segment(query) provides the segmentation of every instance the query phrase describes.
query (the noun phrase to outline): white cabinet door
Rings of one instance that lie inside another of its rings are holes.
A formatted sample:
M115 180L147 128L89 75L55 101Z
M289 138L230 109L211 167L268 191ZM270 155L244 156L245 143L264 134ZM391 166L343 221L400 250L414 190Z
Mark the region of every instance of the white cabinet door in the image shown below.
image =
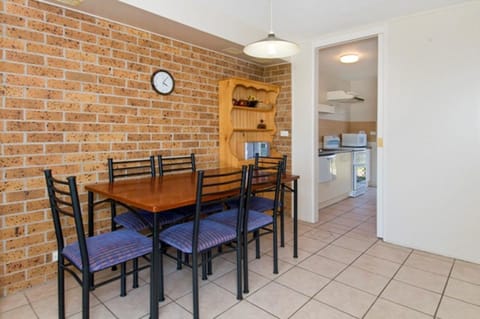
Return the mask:
M330 205L343 199L348 197L352 187L352 155L349 151L345 153L337 153L335 159L335 178L328 182L319 183L318 192L318 199L320 208Z

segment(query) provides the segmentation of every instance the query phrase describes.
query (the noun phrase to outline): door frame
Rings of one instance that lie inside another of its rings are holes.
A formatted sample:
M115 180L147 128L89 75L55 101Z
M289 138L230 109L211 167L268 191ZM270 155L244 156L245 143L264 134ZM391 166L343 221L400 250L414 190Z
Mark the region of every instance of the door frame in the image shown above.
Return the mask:
M377 37L378 41L377 96L377 191L376 209L377 225L377 237L384 238L384 159L383 144L385 104L384 98L385 94L385 87L386 73L385 75L387 34L385 25L379 25L364 29L330 35L329 36L312 41L312 45L314 60L314 74L315 82L314 86L315 102L317 104L318 91L317 93L318 82L318 60L317 55L319 49L343 44L349 42L370 38ZM313 138L318 141L318 121L315 122L315 135ZM318 211L318 204L315 200L315 211ZM314 194L318 194L316 188Z

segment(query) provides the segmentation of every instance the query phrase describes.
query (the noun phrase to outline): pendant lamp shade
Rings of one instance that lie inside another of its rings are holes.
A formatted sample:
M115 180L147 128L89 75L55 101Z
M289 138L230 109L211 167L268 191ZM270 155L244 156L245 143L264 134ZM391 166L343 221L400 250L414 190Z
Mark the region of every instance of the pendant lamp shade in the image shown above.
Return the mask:
M248 55L253 57L270 59L275 58L283 58L295 55L299 52L298 46L294 43L275 37L274 33L269 33L267 37L261 40L252 43L247 45L244 49L244 53Z
M270 0L270 31L267 37L261 40L251 43L244 47L243 52L248 55L253 57L269 59L282 58L292 56L298 53L299 49L298 45L292 42L277 38L273 31L272 5L272 1Z

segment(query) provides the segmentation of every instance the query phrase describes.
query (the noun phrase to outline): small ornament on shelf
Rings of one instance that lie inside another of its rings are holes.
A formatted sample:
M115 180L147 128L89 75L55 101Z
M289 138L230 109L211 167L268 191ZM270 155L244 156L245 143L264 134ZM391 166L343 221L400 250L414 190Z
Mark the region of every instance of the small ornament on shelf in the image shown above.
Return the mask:
M261 119L259 124L257 125L257 129L266 129L266 125L263 120L264 119Z

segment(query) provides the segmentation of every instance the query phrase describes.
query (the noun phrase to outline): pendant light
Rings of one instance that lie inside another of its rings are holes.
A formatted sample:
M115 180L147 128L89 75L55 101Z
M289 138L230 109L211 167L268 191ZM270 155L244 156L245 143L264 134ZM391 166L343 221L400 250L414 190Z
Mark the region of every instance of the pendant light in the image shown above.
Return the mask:
M292 42L277 38L273 31L272 0L270 0L270 31L267 37L263 39L256 42L251 43L244 47L243 52L248 55L253 57L269 59L279 58L283 58L295 55L300 51L298 45Z

